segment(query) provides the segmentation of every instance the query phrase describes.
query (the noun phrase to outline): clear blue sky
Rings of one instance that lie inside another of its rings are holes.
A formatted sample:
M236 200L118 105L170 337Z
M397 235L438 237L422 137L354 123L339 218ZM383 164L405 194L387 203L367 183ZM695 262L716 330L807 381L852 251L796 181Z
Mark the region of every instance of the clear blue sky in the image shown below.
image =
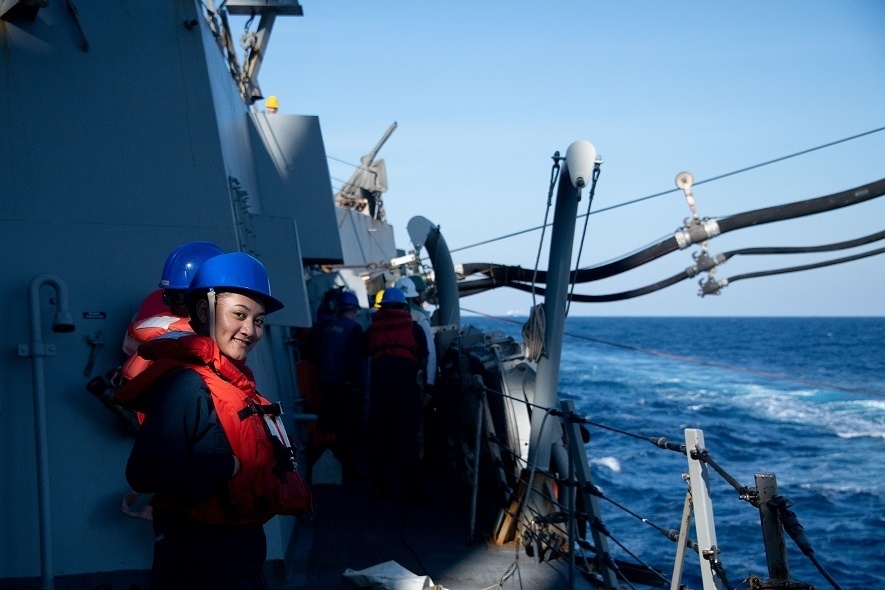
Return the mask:
M701 2L563 1L415 2L411 1L301 0L305 16L278 18L259 79L265 95L278 95L283 113L319 115L329 157L357 164L395 120L399 126L382 150L390 182L385 201L400 247L409 248L406 223L417 214L439 224L451 249L540 225L544 219L552 155L580 138L592 142L604 160L593 208L599 209L674 188L674 176L685 169L701 180L885 126L885 3L878 0ZM573 305L572 315L885 315L885 255L828 268L733 283L719 296L697 297L697 278L627 302ZM885 178L885 131L693 189L700 216L715 217L821 196ZM590 217L581 267L614 259L673 233L690 213L680 191ZM841 211L731 232L708 242L711 254L746 247L826 244L885 230L885 197ZM608 280L579 285L576 292L602 295L640 287L670 276L693 264L694 247ZM454 253L455 263L490 262L534 267L541 231ZM883 246L879 243L839 253L769 257L739 255L717 269L716 278L816 262ZM463 299L463 307L491 314L528 313L532 295L507 289ZM353 168L329 159L335 189L350 176ZM547 268L548 230L540 267Z

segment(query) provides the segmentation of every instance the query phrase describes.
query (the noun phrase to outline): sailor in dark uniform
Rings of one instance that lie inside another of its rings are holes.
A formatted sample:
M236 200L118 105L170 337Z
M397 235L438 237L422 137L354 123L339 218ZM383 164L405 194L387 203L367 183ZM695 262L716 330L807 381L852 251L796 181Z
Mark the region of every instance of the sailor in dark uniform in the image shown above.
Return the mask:
M428 354L427 342L422 330L412 319L404 293L394 286L385 290L367 333L367 350L370 361L370 398L369 431L372 446L371 457L372 495L382 500L393 492L399 499L418 502L421 498L421 447L420 438L423 416L422 396L418 382L419 369L424 368Z

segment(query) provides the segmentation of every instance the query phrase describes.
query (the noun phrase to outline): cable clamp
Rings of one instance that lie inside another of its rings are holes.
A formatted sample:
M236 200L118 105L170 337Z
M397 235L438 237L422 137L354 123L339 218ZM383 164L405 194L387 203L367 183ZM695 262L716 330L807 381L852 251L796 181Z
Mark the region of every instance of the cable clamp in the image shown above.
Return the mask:
M706 295L721 295L721 289L728 285L728 279L724 279L717 281L711 277L705 281L703 279L699 281L700 291L699 289L698 294L701 298Z
M673 234L677 243L678 249L684 249L693 244L703 242L710 238L720 235L721 230L716 219L692 220L684 220L685 225Z

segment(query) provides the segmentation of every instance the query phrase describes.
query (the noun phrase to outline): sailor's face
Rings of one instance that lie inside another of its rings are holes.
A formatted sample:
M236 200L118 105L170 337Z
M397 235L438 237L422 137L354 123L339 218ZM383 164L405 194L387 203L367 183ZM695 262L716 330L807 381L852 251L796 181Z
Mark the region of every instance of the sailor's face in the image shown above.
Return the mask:
M224 293L217 300L216 305L215 340L222 354L236 361L244 361L248 354L262 337L265 318L265 308L263 303L246 295L235 293Z

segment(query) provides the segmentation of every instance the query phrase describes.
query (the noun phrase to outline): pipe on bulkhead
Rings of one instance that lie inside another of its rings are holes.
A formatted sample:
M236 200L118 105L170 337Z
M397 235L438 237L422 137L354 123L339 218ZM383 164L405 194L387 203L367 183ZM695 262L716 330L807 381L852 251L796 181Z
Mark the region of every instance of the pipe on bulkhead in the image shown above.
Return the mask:
M413 243L417 248L426 247L434 273L438 304L438 326L453 326L460 330L460 305L457 279L451 255L446 242L441 233L439 226L420 216L415 216L407 223L407 230Z
M63 333L72 332L75 328L68 307L68 293L66 285L57 275L43 274L32 278L29 288L30 322L30 344L27 348L27 354L32 360L32 374L35 412L35 432L38 474L38 496L41 556L41 567L42 589L49 590L53 588L52 536L51 532L49 472L45 394L45 378L43 357L55 355L54 347L44 344L41 333L42 329L40 297L40 289L44 286L51 286L55 291L56 314L52 326L53 332Z

